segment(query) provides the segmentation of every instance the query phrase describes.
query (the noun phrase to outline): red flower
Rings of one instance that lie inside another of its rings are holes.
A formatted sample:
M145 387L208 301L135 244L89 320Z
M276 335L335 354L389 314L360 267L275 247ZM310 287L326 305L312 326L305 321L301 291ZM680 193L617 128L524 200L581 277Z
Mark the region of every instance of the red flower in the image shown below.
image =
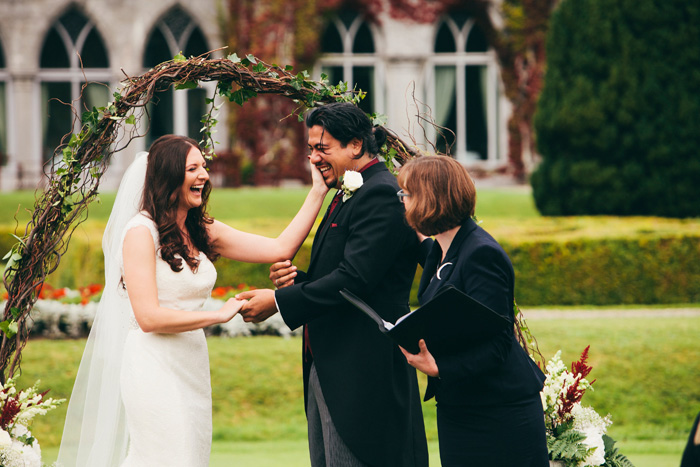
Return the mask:
M102 284L91 284L91 285L79 288L81 296L81 304L86 304L90 302L91 298L100 293L103 288Z
M51 298L54 299L60 299L66 296L66 290L65 288L61 288L59 289L55 289L51 295Z
M53 290L53 287L48 284L44 283L40 284L41 285L36 286L35 291L40 299L45 299L49 297Z
M557 412L560 419L567 419L573 407L576 403L580 402L585 392L586 388L580 386L580 382L591 372L592 367L587 364L589 345L583 351L578 361L572 362L571 369L572 373L575 377L574 383L569 386L564 394L560 395L561 406ZM592 385L596 381L594 380L588 384Z
M579 375L583 378L587 377L591 371L593 367L587 365L588 353L590 348L590 344L583 351L579 360L571 363L571 370L574 375Z
M215 298L220 298L225 296L231 288L229 287L225 287L221 286L213 289L211 296Z
M8 397L2 409L2 413L0 413L0 427L4 430L13 422L16 415L20 412L21 406L17 399L16 395L13 397Z

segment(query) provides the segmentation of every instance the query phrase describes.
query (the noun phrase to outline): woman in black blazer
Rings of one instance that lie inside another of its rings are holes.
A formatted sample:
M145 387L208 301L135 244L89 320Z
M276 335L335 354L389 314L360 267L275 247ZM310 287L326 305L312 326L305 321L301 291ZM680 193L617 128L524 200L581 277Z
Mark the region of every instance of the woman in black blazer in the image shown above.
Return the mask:
M512 326L483 341L461 343L462 351L456 354L433 356L424 341L420 341L420 353L413 355L402 349L409 363L429 376L425 400L436 397L438 431L442 466L545 467L549 466L542 404L540 394L546 376L518 343ZM421 263L424 269L417 297L422 305L443 288L451 284L514 323L514 272L508 256L496 241L473 221L476 197L474 184L466 170L461 164L447 156L427 156L412 160L401 168L398 179L401 190L398 194L405 204L407 221L423 239ZM433 235L436 241L424 237Z

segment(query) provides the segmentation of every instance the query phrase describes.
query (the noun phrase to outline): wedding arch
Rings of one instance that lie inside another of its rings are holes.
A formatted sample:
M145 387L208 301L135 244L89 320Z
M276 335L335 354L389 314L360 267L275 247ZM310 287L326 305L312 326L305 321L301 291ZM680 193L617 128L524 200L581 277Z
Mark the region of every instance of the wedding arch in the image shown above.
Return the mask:
M3 277L8 296L0 326L0 380L4 383L20 367L21 353L29 337L30 312L36 301L45 278L57 268L68 246L72 233L87 217L87 206L97 197L100 180L114 154L126 148L131 140L139 136L136 122L146 114L145 107L157 94L170 88L189 89L197 87L200 82L217 81L216 94L207 100L209 111L202 119L203 151L213 156L213 128L216 124L216 96L241 105L260 94L273 94L287 97L299 105L294 112L300 120L304 109L335 101L348 101L357 104L363 97L362 91L349 89L346 83L331 85L323 75L320 80L312 80L306 71L293 73L292 67L269 64L251 55L241 58L234 54L218 59L209 59L210 52L198 57L185 58L181 54L137 77L126 76L120 89L113 94L114 101L104 107L94 108L80 115L82 125L79 132L66 135L54 153L55 161L48 176L47 187L37 198L32 216L21 236L16 236L17 242L4 258L7 262ZM388 141L382 151L385 161L391 168L414 156L414 150L389 130ZM373 116L374 124L384 124L385 118Z

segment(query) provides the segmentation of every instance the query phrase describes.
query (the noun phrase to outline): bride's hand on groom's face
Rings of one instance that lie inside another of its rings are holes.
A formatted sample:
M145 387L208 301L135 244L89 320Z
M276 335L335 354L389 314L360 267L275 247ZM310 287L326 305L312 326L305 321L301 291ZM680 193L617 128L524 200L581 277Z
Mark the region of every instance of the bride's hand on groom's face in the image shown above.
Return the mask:
M277 312L274 295L274 291L269 289L256 289L239 293L235 298L239 300L247 300L241 309L240 312L245 322L251 322L258 323L265 320Z
M310 170L312 178L312 189L315 190L324 195L329 191L329 189L320 171L316 165L310 161L310 155L309 160Z
M294 279L297 274L297 267L292 265L291 261L287 260L288 261L278 262L271 265L269 277L276 288L283 288L294 284Z

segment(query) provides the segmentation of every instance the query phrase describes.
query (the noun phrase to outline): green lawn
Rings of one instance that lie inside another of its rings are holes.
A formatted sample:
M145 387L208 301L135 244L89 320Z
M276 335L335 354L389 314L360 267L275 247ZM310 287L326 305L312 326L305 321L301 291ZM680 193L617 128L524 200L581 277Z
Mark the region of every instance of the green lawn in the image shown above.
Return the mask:
M649 217L630 217L622 218L609 216L579 217L541 217L536 210L531 193L525 188L483 188L478 191L477 198L476 214L483 227L498 239L525 239L534 241L553 238L564 240L579 237L609 238L633 235L672 235L695 234L700 228L700 219L673 219ZM240 229L273 236L278 235L292 218L302 204L308 189L301 188L258 188L214 189L210 199L210 215ZM5 226L19 227L19 231L23 232L34 204L34 193L26 191L7 193L0 193L0 227ZM88 222L81 226L78 235L87 236L98 245L114 199L115 193L106 193L99 196L99 200L91 204L88 209ZM327 196L326 203L332 198Z
M217 218L231 220L266 218L290 220L304 201L308 188L264 188L214 189L210 197L210 213ZM478 194L477 215L491 217L508 217L516 219L538 217L531 195L527 191L508 189L481 189ZM35 195L32 191L19 191L8 193L0 193L0 224L10 224L16 215L20 225L24 226L30 218L29 211L33 210ZM106 222L116 193L109 192L100 195L97 202L92 203L89 207L89 216L91 220ZM330 202L330 195L325 202Z
M618 446L639 467L677 467L687 433L700 406L700 389L696 377L700 372L700 348L697 344L700 327L700 316L680 317L675 316L586 319L566 318L530 319L529 325L537 338L541 349L548 358L560 348L564 362L571 362L590 343L591 379L596 379L594 390L585 394L584 403L592 406L603 415L610 413L614 422L608 431L618 442ZM214 400L214 445L212 465L283 466L307 465L300 360L300 338L255 337L232 339L209 338ZM51 388L53 397L65 397L69 394L85 341L62 341L32 340L24 352L20 385L25 386L40 378L42 388ZM36 420L33 431L44 447L47 461L56 454L52 447L59 443L65 411L64 407ZM437 438L434 403L429 402L423 405L427 432L437 466Z

